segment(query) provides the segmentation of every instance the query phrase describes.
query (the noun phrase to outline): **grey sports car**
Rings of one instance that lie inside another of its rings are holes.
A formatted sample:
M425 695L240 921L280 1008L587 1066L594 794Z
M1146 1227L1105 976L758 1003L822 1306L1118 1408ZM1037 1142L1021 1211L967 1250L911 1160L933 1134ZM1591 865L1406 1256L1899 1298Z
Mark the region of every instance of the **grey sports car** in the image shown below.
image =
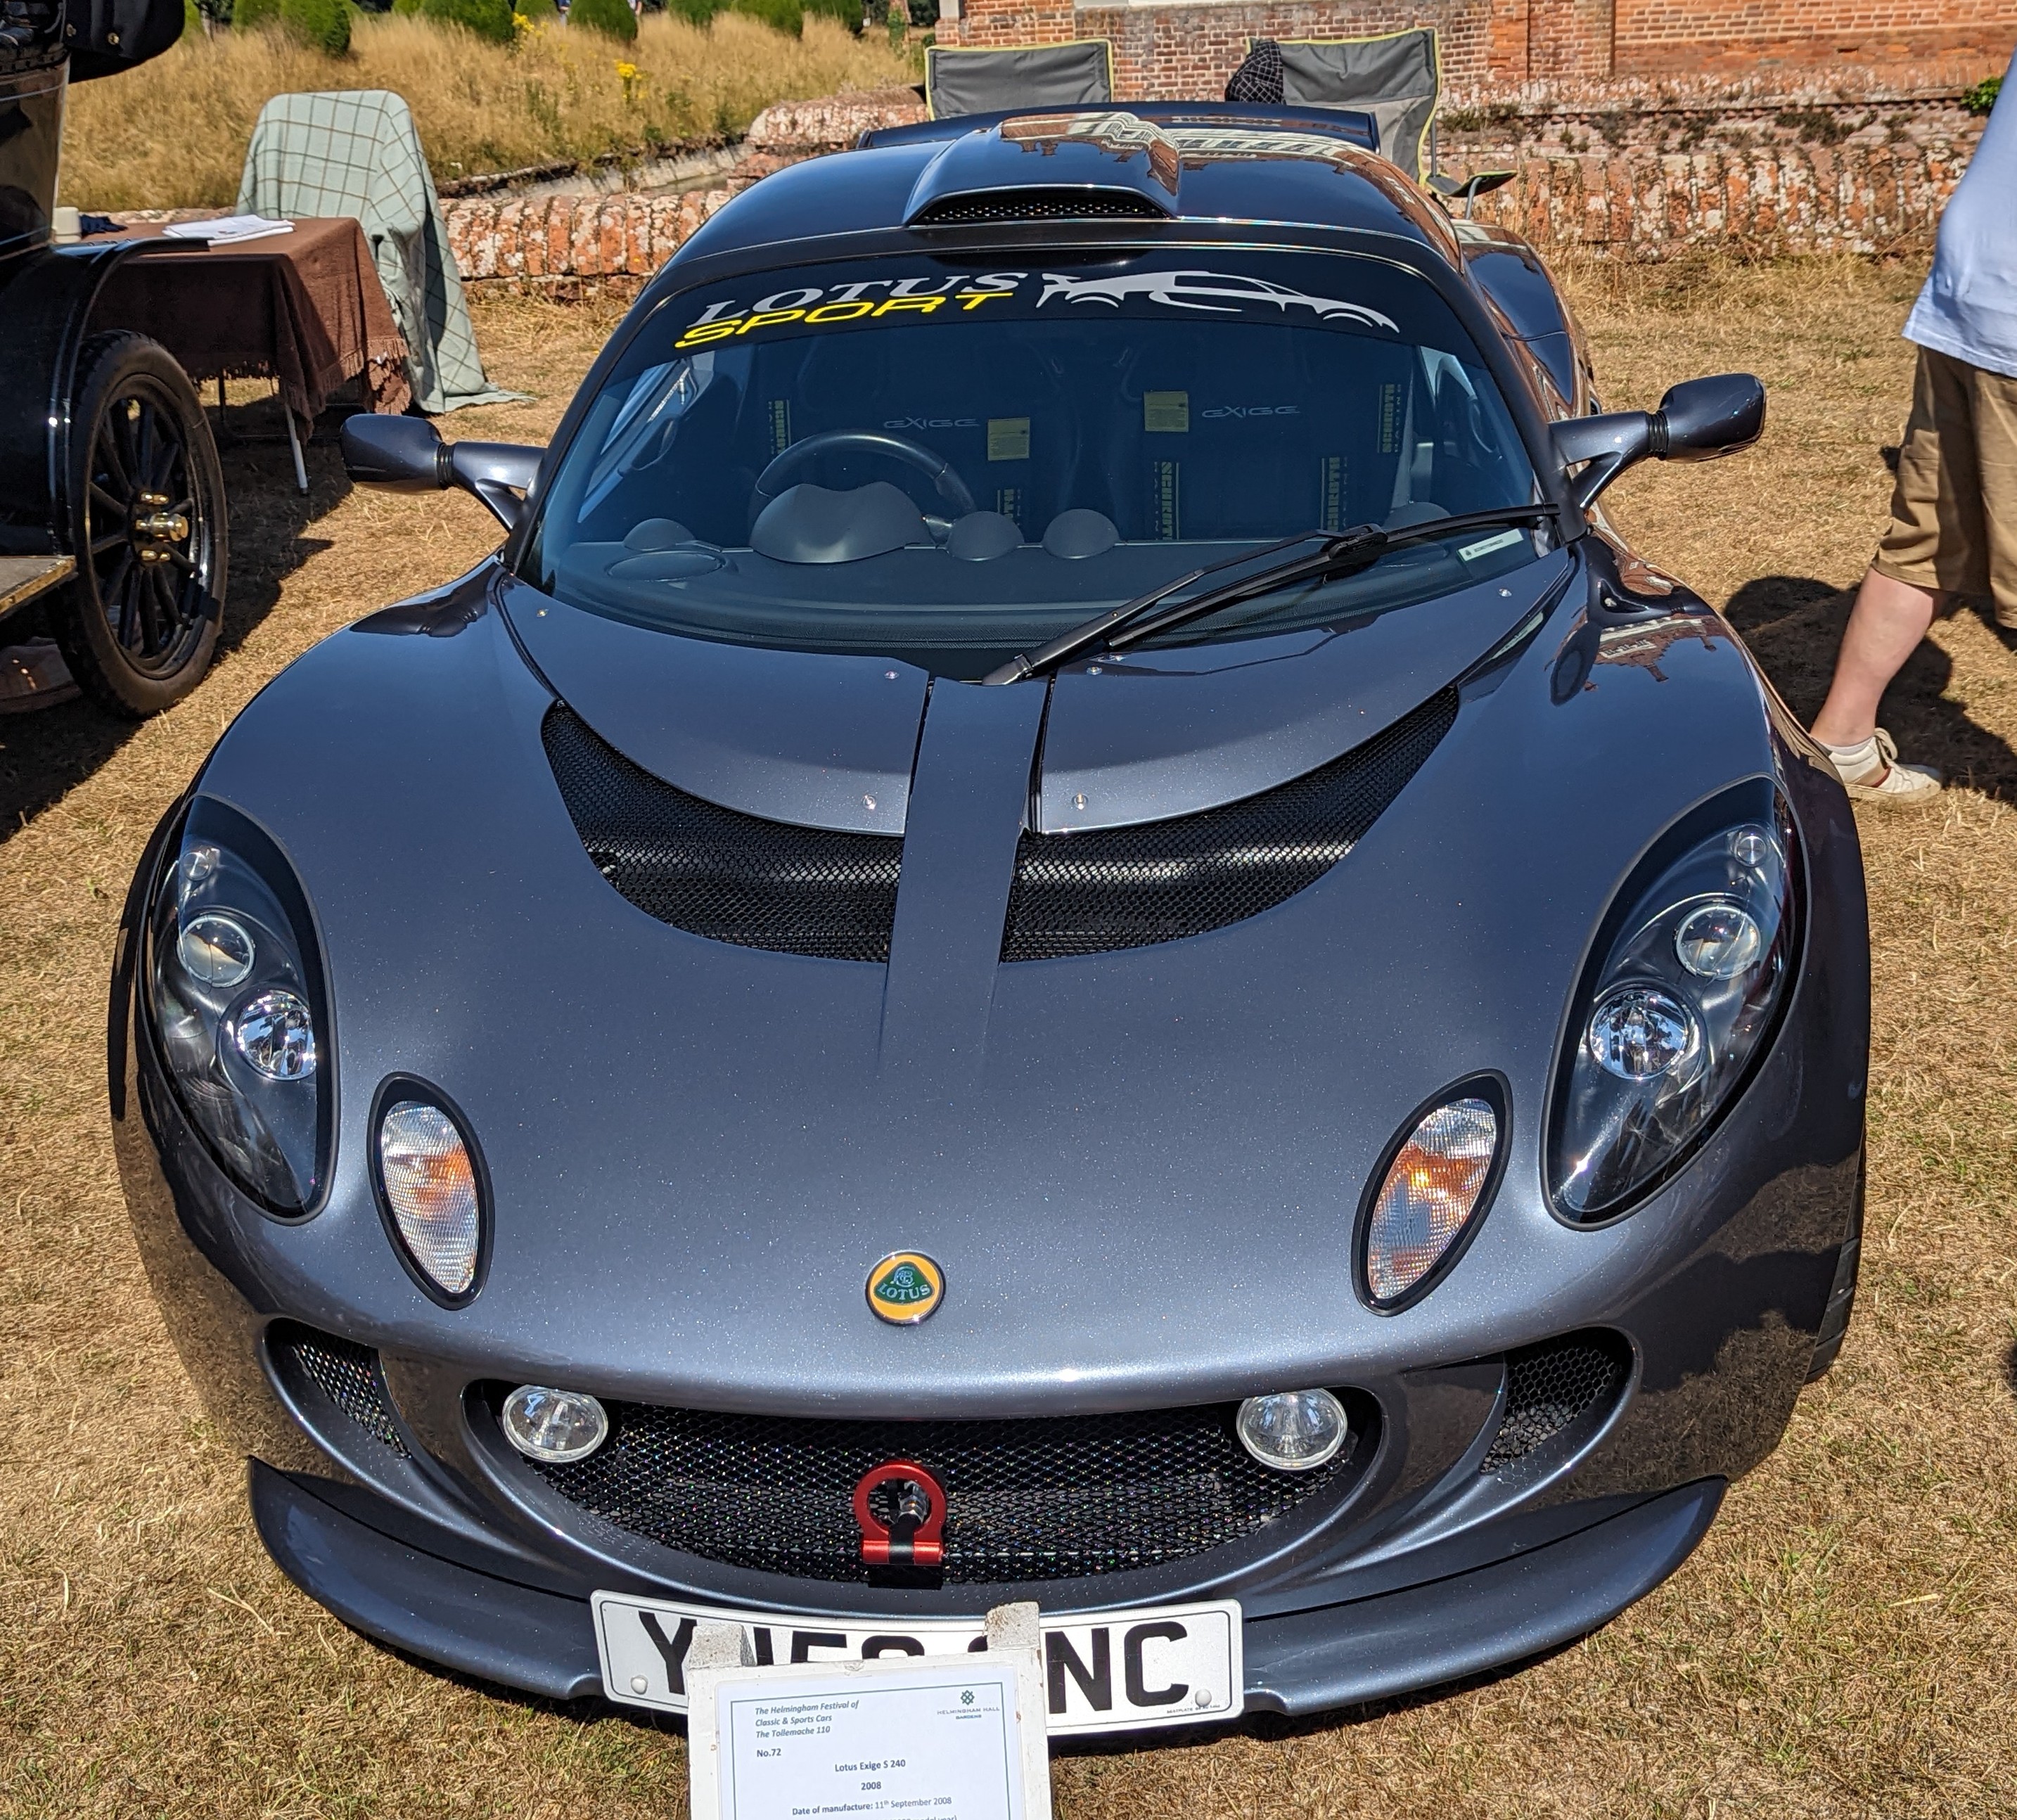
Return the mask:
M353 420L345 453L359 481L476 492L508 534L471 574L331 637L279 676L230 728L154 838L133 885L113 986L110 1093L139 1242L192 1375L246 1454L259 1533L301 1588L371 1636L508 1687L678 1710L695 1621L738 1616L760 1661L968 1649L996 1603L1039 1602L1055 1732L1202 1723L1387 1696L1519 1660L1597 1627L1676 1570L1842 1341L1857 1264L1869 985L1860 851L1844 794L1724 620L1622 545L1597 497L1633 461L1719 456L1756 440L1764 396L1744 375L1679 384L1657 413L1597 413L1580 334L1535 254L1382 161L1363 116L1179 103L939 121L778 174L717 214L639 297L544 450L442 440L420 420Z

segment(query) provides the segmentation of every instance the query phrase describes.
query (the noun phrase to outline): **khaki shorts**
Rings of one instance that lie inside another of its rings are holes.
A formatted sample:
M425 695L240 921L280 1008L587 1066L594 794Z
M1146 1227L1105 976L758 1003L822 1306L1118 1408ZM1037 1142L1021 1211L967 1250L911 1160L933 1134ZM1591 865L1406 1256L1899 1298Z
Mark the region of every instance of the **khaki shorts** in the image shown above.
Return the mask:
M1900 455L1889 526L1871 565L1885 576L1930 591L1993 599L1999 620L2017 623L2017 379L1990 372L1923 347L1919 351L1912 408Z

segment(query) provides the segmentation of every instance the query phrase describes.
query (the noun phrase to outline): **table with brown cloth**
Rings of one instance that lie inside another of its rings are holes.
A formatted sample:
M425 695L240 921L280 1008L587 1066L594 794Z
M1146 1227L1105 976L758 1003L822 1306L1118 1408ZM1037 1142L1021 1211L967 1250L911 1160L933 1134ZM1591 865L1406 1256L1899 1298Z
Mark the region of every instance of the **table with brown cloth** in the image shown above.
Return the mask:
M238 377L272 377L293 416L312 422L344 384L363 375L372 410L402 413L410 402L405 346L358 222L346 217L298 221L291 232L215 247L178 241L124 260L107 279L93 314L94 327L131 329L162 344L193 380ZM121 231L122 240L158 239L162 225L145 223Z

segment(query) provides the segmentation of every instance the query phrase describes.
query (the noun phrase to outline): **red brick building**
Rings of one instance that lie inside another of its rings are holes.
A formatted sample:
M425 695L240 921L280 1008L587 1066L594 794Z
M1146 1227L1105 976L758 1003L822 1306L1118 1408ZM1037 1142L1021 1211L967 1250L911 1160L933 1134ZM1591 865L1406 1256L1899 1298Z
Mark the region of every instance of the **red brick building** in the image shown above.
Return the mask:
M1428 24L1439 27L1445 85L1469 91L1524 81L1571 82L1683 74L1741 75L1852 65L1875 74L1931 64L2001 71L2017 38L2017 0L941 0L940 41L979 46L1106 38L1113 42L1119 97L1218 96L1251 37L1340 38Z

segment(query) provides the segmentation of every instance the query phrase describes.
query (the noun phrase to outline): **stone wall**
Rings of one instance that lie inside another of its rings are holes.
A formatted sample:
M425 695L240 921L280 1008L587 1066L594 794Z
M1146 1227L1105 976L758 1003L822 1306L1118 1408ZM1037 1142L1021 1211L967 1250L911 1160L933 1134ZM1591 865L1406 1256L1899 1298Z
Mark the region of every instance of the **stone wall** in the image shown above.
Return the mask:
M1478 218L1506 222L1548 250L1654 261L1692 249L1719 246L1757 256L1843 250L1876 254L1925 250L1980 128L1954 105L1912 119L1860 124L1836 143L1805 141L1753 102L1759 136L1727 124L1681 146L1704 114L1644 94L1607 142L1595 124L1609 117L1585 96L1581 112L1552 92L1497 103L1443 138L1445 169L1515 168L1516 181L1478 202ZM906 90L890 96L792 104L758 117L741 162L723 180L671 195L550 196L527 200L453 199L445 204L451 245L464 279L478 290L498 288L571 297L593 290L631 294L717 209L770 171L850 145L863 129L922 117L922 106Z

